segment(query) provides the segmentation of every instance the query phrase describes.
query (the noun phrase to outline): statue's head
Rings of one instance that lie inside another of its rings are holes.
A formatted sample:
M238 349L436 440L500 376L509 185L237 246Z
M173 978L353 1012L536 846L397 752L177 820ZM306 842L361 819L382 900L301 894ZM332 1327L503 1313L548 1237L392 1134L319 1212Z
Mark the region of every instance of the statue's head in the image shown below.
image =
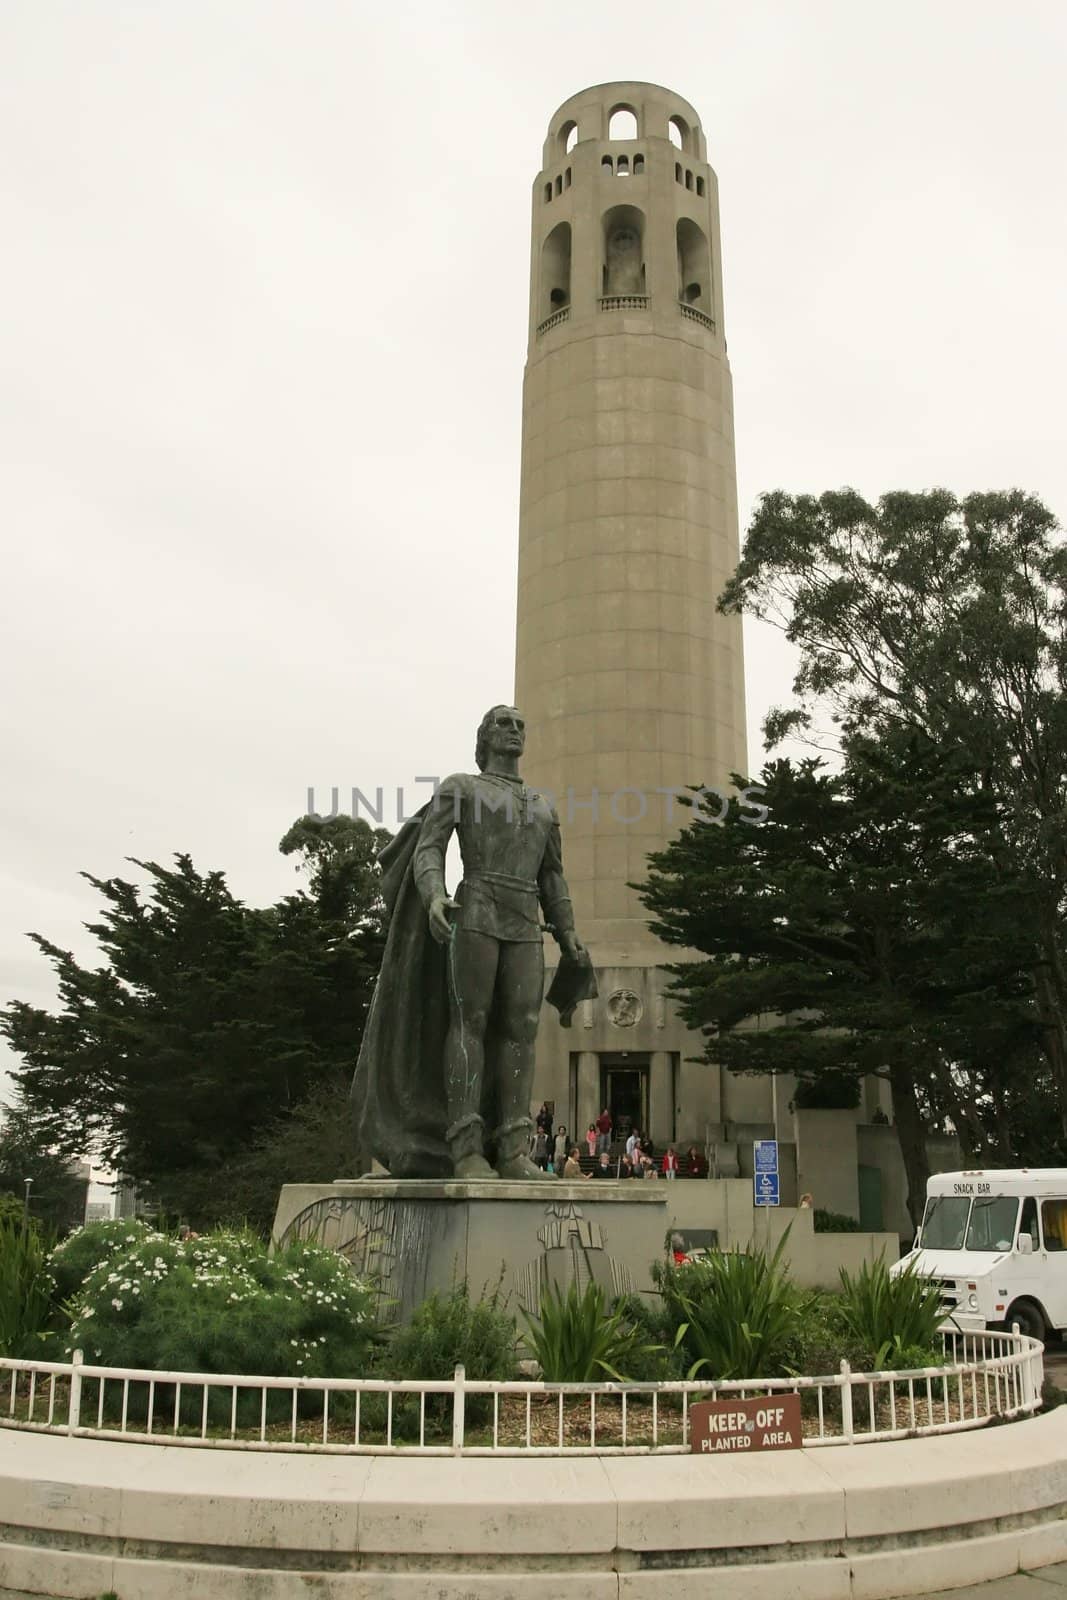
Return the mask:
M495 752L509 755L521 755L524 747L525 737L525 726L523 718L516 708L508 705L495 705L484 715L478 730L475 754L475 761L479 771L485 771L491 753Z

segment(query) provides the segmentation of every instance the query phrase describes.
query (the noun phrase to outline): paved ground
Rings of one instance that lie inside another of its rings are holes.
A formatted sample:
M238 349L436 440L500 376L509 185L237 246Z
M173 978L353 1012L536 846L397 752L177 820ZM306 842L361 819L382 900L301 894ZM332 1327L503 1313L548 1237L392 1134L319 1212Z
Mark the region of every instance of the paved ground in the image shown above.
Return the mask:
M1067 1563L1043 1568L1032 1573L1022 1574L972 1587L939 1593L955 1600L1052 1600L1067 1594ZM928 1596L926 1600L936 1600L936 1596Z
M1047 1567L1030 1574L1022 1574L976 1586L948 1591L941 1590L926 1596L921 1600L941 1600L942 1596L956 1600L1057 1600L1067 1594L1067 1563ZM0 1600L48 1600L45 1596L28 1594L0 1589Z
M1067 1345L1061 1342L1052 1342L1046 1348L1044 1363L1046 1377L1062 1389L1067 1389Z

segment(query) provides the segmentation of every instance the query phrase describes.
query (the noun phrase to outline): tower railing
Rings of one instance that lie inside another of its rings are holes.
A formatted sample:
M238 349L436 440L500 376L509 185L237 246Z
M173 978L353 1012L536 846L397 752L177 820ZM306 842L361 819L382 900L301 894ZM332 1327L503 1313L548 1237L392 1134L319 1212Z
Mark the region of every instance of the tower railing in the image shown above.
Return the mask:
M696 307L684 301L680 301L679 306L683 316L701 325L713 333L717 330L714 319Z
M553 313L537 326L537 338L541 337L553 328L568 320L570 313L570 307L566 306Z
M607 311L647 310L650 304L651 296L647 294L630 294L626 295L605 295L599 297L598 304L600 311Z

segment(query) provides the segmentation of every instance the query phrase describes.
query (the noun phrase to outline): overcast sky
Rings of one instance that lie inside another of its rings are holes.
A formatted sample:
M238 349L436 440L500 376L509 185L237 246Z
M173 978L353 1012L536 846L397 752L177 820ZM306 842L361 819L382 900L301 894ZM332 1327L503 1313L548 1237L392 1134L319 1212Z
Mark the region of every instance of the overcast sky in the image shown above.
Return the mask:
M721 188L727 331L734 376L742 527L762 490L1025 487L1067 514L1063 389L1067 363L1067 213L1064 198L1067 9L1060 3L720 3L666 9L645 4L373 4L317 0L1 0L3 244L0 256L0 523L3 531L0 852L0 997L51 1002L51 971L23 935L36 929L87 957L96 897L76 873L118 874L127 855L159 859L187 849L201 868L224 868L239 895L264 904L293 887L292 865L275 848L312 786L390 787L467 764L484 706L512 695L522 365L525 357L530 198L548 118L586 84L633 77L672 86L699 109ZM752 766L766 709L788 697L789 661L771 634L750 631L746 644Z

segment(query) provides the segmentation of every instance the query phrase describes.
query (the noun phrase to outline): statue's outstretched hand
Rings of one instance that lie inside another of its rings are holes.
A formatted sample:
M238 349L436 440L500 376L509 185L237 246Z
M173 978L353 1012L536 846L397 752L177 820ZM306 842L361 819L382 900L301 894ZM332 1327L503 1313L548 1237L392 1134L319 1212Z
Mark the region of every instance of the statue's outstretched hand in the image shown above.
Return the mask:
M563 954L573 960L578 960L586 954L585 947L573 930L562 932L559 939L560 948Z
M448 913L456 908L456 901L446 896L438 896L432 900L428 909L428 918L430 931L435 940L440 943L447 943L451 937L452 923Z

